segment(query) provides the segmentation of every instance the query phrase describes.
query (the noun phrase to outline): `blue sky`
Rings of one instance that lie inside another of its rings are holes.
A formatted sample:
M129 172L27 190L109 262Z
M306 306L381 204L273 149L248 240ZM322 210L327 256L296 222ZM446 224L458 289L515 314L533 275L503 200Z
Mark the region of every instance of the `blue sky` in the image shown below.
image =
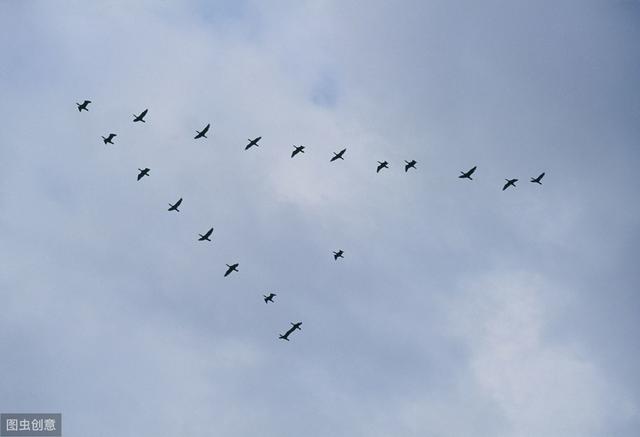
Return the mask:
M636 167L640 135L639 44L640 2L590 0L549 2L333 2L1 2L0 128L0 358L0 412L62 412L66 436L276 435L345 436L636 436L640 430L639 279L635 249L639 241ZM276 337L299 319L304 327L285 343ZM475 181L458 180L458 173L478 165ZM212 123L208 140L194 141L195 130ZM261 147L244 152L245 139L262 136ZM180 214L167 213L167 203L184 197ZM198 243L196 235L215 227L211 244ZM290 159L293 143L307 145L306 154ZM146 125L130 122L143 108L149 108ZM328 164L330 156L346 146L345 161ZM500 191L505 178L520 178L517 188ZM74 102L91 99L90 112L78 113ZM151 167L151 176L136 183L137 168ZM99 136L117 132L115 145L106 147ZM240 271L224 279L225 265L237 262ZM262 294L277 292L276 304L264 305ZM404 173L403 163L416 158L418 170ZM391 168L376 175L377 161L388 160ZM331 251L344 248L346 259L334 262ZM542 187L527 181L545 170Z

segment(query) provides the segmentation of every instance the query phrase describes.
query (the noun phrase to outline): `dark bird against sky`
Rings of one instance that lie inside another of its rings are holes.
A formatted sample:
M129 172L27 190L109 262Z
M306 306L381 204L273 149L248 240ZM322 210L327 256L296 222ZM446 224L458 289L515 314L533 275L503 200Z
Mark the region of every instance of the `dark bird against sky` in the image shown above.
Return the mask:
M337 152L334 152L334 156L330 159L330 162L337 161L335 160L340 159L344 160L343 156L346 151L346 148L345 148L340 151L336 153Z
M233 272L238 272L238 269L239 263L236 263L231 265L227 264L225 265L228 267L224 275L224 277L226 277Z
M197 131L196 129L197 135L193 138L196 139L203 138L208 138L206 135L210 127L210 123L204 127L202 131Z
M416 160L407 161L405 160L406 165L405 166L405 171L406 173L409 169L414 168L415 170L417 162Z
M540 184L538 185L542 185L541 182L542 178L545 176L545 172L544 172L539 175L539 176L535 178L531 178L531 181L529 182Z
M183 200L181 197L176 203L172 205L173 204L169 203L170 207L168 210L169 211L174 211L179 212L179 209L178 209L181 204Z
M273 299L276 295L275 293L271 293L268 295L263 295L263 296L265 303L272 302L272 303L274 302Z
M139 171L139 175L138 173L137 180L139 181L144 177L149 175L150 168L145 168L143 169L138 169Z
M339 251L336 252L336 251L333 252L334 258L334 260L337 260L339 258L344 258L343 256L344 252L343 250L339 250Z
M245 150L247 150L252 147L254 146L259 147L259 146L258 142L261 140L261 136L258 137L252 140L250 139L248 139L249 143L246 145Z
M133 122L145 122L144 118L146 115L148 111L148 109L146 109L143 111L138 115L133 114L134 118Z
M382 169L389 168L388 163L387 161L381 161L383 162L378 161L379 166L378 164L377 168L376 173L379 173Z
M505 179L505 181L507 181L503 187L502 190L503 191L510 187L511 186L516 187L515 182L519 181L517 180L519 179Z
M199 234L198 233L199 237L198 241L211 241L210 238L210 237L212 234L214 228L212 227L203 235L204 234Z
M465 178L472 180L472 177L471 177L476 170L477 168L477 166L475 166L466 172L460 171L461 175L457 177L464 179Z
M84 100L83 104L77 103L76 104L78 108L79 112L82 112L83 110L88 111L87 105L91 103L91 101L89 100Z
M297 146L294 145L294 150L291 155L291 159L292 158L299 153L304 153L305 145Z
M288 336L296 330L301 330L300 325L301 327L302 322L298 322L296 323L291 323L292 327L284 334L280 335L279 338L284 340L289 341L289 340Z
M102 137L104 144L114 144L112 140L117 136L116 134L112 133L111 133L106 137L102 136Z

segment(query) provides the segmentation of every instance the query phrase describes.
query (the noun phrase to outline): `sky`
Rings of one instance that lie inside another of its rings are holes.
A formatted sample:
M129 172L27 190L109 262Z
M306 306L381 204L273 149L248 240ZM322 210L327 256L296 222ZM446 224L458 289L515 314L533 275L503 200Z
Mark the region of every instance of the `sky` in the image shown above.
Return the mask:
M184 1L43 1L0 1L0 413L61 412L64 436L351 436L634 437L640 434L640 276L636 263L640 229L639 183L635 175L640 159L640 2L631 0L487 1ZM277 338L297 320L304 323L286 342ZM245 151L246 139L261 136L260 147ZM344 161L328 163L334 152L347 147ZM208 122L212 126L207 139L192 139ZM477 165L473 182L456 176ZM516 188L501 191L506 178L519 178ZM144 108L150 109L144 124L131 122ZM115 145L103 145L101 136L116 132ZM178 214L166 209L181 196L184 200ZM239 263L239 271L225 278L226 264ZM138 168L150 167L150 176L136 182ZM75 103L91 99L88 112L79 113ZM195 241L212 226L212 243ZM289 158L294 145L306 145L305 153ZM274 304L265 305L262 294L277 293ZM376 174L377 162L385 159L391 167ZM404 172L404 161L414 159L418 168ZM545 171L541 187L528 181ZM334 260L331 252L344 249L344 259Z

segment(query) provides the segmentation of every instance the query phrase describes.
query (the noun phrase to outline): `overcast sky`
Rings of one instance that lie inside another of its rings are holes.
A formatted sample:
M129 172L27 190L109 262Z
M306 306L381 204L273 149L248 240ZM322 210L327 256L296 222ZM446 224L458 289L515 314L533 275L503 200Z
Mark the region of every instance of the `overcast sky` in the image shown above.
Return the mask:
M158 1L2 1L0 12L0 412L62 412L65 436L339 436L634 437L640 435L640 279L637 249L640 239L637 167L640 162L640 2L632 0L476 1L159 2ZM288 343L277 338L296 320L304 323ZM457 179L459 172L478 165L473 181ZM195 131L212 124L208 139L194 140ZM184 197L180 213L167 212L168 203ZM245 151L246 139L262 136L260 147ZM293 143L306 145L306 153L290 158ZM346 147L345 160L329 163L332 153ZM147 123L133 123L131 118L147 107ZM238 262L240 271L224 278L225 265ZM501 191L505 178L519 178L516 188ZM212 243L195 240L213 225ZM116 133L115 145L103 145L101 135ZM417 159L417 170L403 171L404 160ZM150 176L137 183L138 168L150 167ZM79 113L75 103L91 99L88 112ZM274 304L265 305L262 294L277 292ZM334 262L331 251L344 249L345 258ZM545 171L542 187L528 180ZM391 165L376 175L377 160Z

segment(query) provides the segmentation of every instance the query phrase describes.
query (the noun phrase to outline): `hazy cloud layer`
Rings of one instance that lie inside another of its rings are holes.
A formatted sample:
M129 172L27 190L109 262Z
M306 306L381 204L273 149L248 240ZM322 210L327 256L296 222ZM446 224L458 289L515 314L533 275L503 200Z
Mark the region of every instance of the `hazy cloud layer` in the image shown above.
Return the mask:
M127 2L0 2L0 119L0 303L0 412L62 412L66 436L280 435L343 436L636 436L640 431L639 279L635 246L640 242L637 178L640 105L640 3L597 0L550 2ZM287 344L276 337L298 319L304 326ZM458 173L478 165L474 181L458 180ZM213 225L213 243L198 243L195 238ZM194 141L194 134L211 122L210 139ZM245 139L262 136L261 146L244 152ZM165 211L179 196L185 198L179 215ZM306 154L290 159L293 143L307 145ZM501 192L505 177L521 179L516 188ZM146 124L130 122L143 108L150 108ZM346 146L345 161L328 164L331 155ZM237 262L241 271L223 279L225 265ZM136 183L137 168L151 167L151 176ZM74 103L91 99L90 112L78 113ZM115 145L104 146L99 136L116 132ZM404 173L404 160L417 159L418 170ZM266 306L260 296L274 290L276 304ZM547 173L541 187L527 181L543 171ZM388 160L391 168L375 174L377 160ZM335 263L330 252L344 248L345 259Z

